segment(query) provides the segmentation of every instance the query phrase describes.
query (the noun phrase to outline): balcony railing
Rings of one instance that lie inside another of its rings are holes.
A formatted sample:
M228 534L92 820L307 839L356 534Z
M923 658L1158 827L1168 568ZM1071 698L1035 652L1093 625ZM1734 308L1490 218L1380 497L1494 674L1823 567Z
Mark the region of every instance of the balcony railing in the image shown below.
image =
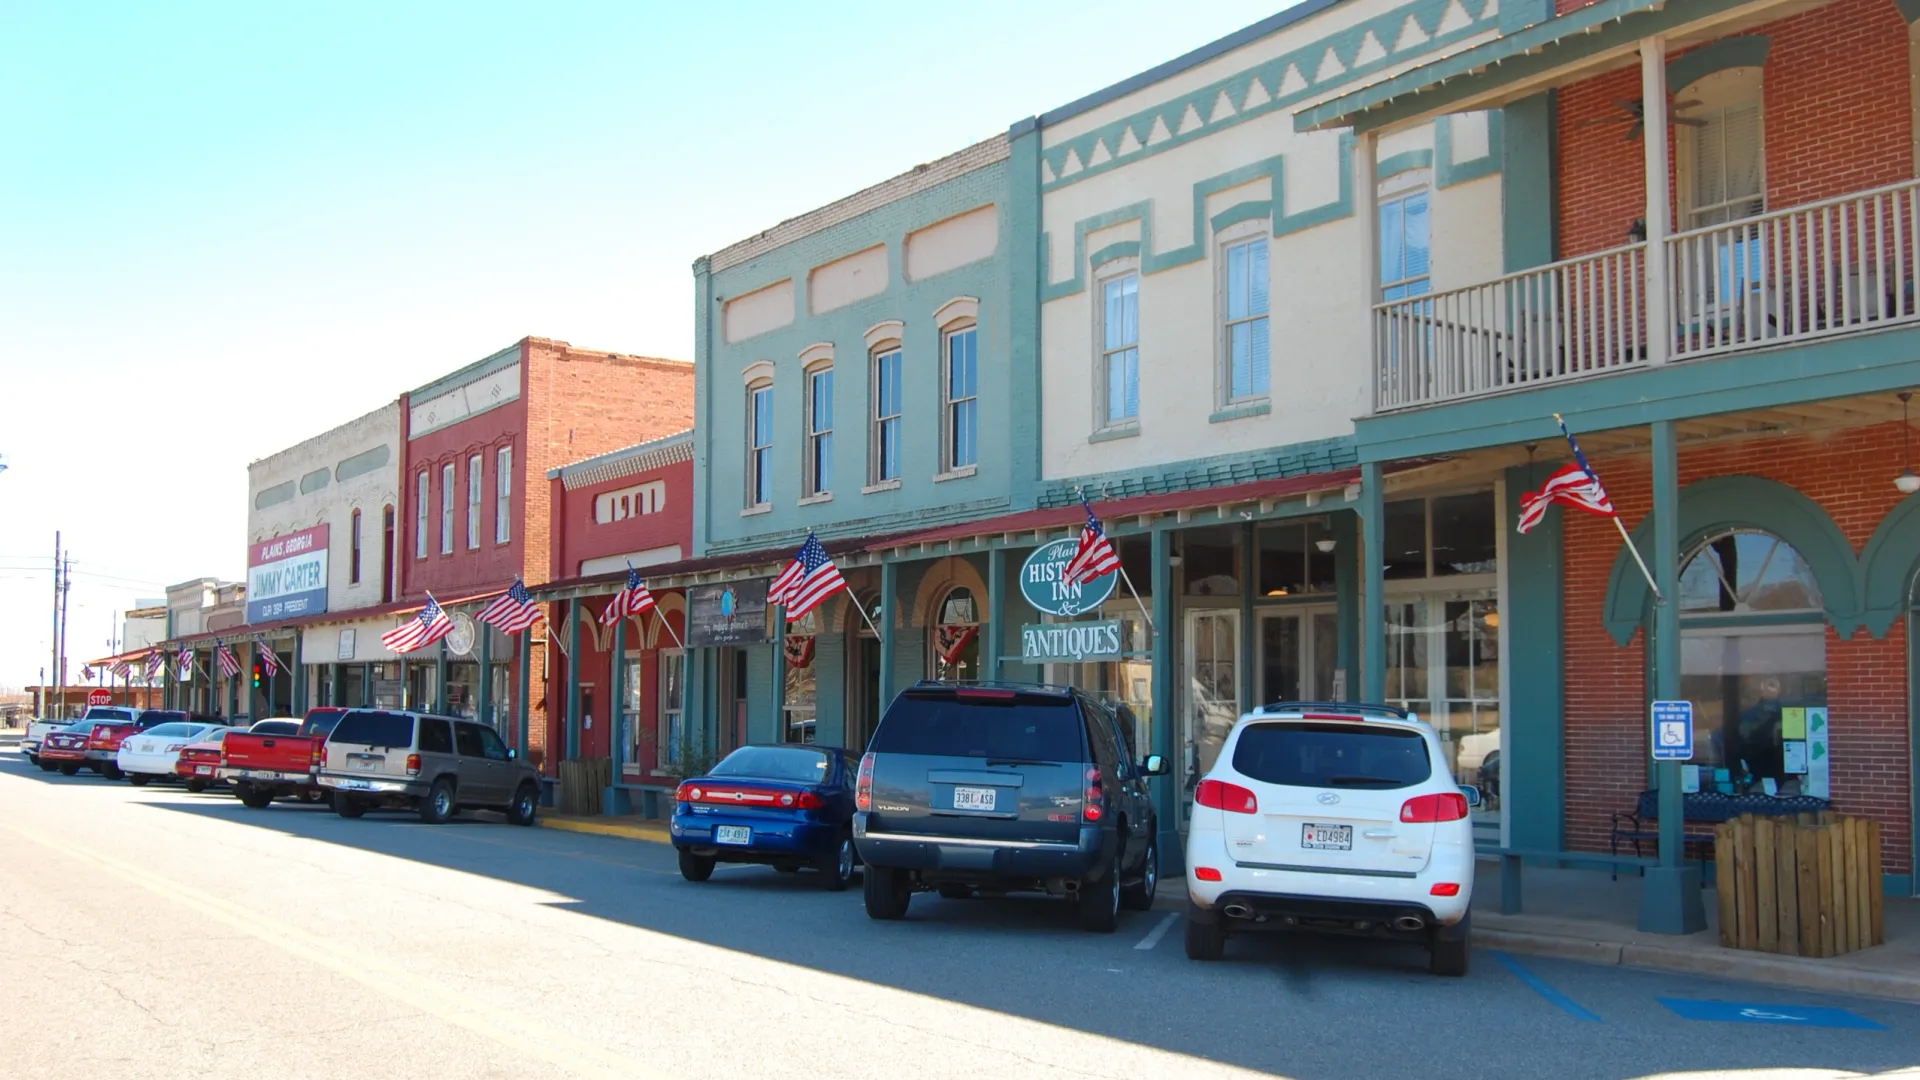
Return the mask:
M1666 241L1670 358L1684 360L1837 336L1919 321L1916 249L1920 236L1920 180L1908 182L1676 234ZM1572 381L1646 364L1645 244L1636 244L1531 269L1472 286L1380 304L1375 307L1375 412L1387 412Z

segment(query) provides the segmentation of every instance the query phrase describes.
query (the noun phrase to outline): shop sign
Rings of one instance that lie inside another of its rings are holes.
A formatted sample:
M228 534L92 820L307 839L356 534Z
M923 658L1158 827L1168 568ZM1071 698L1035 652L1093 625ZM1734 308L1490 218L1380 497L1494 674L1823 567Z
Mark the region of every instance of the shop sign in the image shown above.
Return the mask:
M250 546L246 622L255 623L327 612L327 589L329 526L325 524L257 543Z
M1087 622L1028 624L1022 627L1022 659L1031 662L1079 662L1117 660L1123 656L1123 642L1121 622L1116 619Z
M1076 616L1094 610L1114 592L1117 574L1110 574L1083 584L1067 583L1063 574L1078 548L1078 538L1064 538L1041 546L1032 552L1021 567L1019 582L1022 594L1032 607L1042 613L1066 617Z
M686 590L690 612L685 643L690 647L732 646L764 643L768 641L768 607L766 595L770 579L757 579L720 585L693 586Z

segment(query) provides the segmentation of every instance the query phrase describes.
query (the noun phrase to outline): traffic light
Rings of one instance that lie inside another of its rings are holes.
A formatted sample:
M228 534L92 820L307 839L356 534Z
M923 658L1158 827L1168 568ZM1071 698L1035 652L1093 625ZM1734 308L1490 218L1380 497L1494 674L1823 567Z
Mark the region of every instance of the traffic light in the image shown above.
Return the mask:
M252 669L252 684L255 689L260 688L262 681L262 666L257 662L255 662Z

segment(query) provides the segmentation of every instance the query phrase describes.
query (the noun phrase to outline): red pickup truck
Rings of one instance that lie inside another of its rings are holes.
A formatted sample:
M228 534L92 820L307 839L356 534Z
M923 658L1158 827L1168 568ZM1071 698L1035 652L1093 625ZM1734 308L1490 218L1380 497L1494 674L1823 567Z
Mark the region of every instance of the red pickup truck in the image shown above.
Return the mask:
M347 710L340 708L318 708L310 711L294 735L275 730L286 726L284 721L262 721L247 732L231 732L223 741L217 777L228 782L243 805L252 810L268 807L275 798L295 796L306 802L320 802L327 793L316 784L315 774L323 762L326 739Z

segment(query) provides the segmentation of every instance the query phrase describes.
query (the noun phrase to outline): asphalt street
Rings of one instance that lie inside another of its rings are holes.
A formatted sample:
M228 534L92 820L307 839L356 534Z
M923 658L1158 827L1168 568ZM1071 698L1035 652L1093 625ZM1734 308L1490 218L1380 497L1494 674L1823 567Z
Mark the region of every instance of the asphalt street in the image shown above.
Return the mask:
M679 879L669 847L511 825L485 814L435 828L396 814L346 821L323 809L291 803L249 812L230 796L47 775L0 751L0 992L8 1012L0 1077L712 1076L781 1074L824 1078L1149 1077L1397 1077L1920 1076L1920 1006L1481 952L1464 981L1431 977L1417 949L1288 938L1233 939L1222 964L1186 960L1176 913L1130 913L1115 936L1084 935L1061 902L917 899L904 923L868 921L858 891L823 893L811 875L725 868L700 886Z

